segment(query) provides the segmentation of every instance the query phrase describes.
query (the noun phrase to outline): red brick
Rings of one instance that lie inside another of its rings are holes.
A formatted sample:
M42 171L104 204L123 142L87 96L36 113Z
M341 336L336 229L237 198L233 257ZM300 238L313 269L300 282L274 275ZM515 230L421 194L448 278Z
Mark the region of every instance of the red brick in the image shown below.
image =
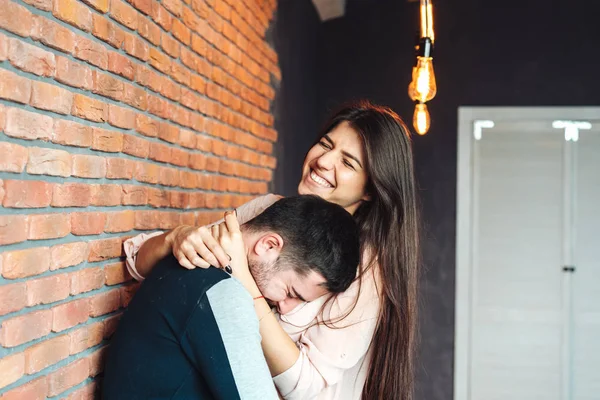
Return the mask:
M118 313L118 315L111 316L103 320L104 326L104 339L107 339L111 337L114 332L115 332L119 322L122 315Z
M11 172L19 173L23 171L27 160L28 154L28 149L22 146L5 142L0 142L0 154L2 157L0 160L0 171Z
M153 8L152 12L153 18L161 27L167 31L171 31L172 21L173 19L168 11L158 2L153 2Z
M196 148L196 137L197 135L192 131L181 129L180 131L179 140L178 142L181 146L192 149Z
M141 64L136 64L136 74L135 78L137 83L154 91L159 92L161 88L162 77L157 73L152 70Z
M191 42L191 33L190 29L185 26L178 18L173 20L172 30L171 30L174 36L185 45L189 46Z
M194 189L199 187L198 182L198 174L194 172L186 171L180 171L180 186L184 188Z
M144 158L148 157L149 152L150 142L149 141L134 135L124 135L123 148L123 152L137 157Z
M104 178L107 172L106 159L102 157L96 156L92 156L76 154L72 156L73 162L72 175L77 177L88 178Z
M42 82L33 82L32 89L32 95L30 104L34 107L62 114L69 114L71 110L73 101L73 94L66 90L57 86Z
M133 80L134 75L134 71L133 64L130 59L118 53L114 52L110 52L108 55L108 70L112 72L122 76L128 79Z
M160 71L164 73L168 73L171 68L171 59L167 55L163 53L159 50L155 48L151 48L149 54L149 62L151 66Z
M53 189L52 198L52 207L87 207L90 203L90 189L89 185L78 183L66 183L61 185L55 185Z
M174 58L178 58L180 51L180 44L166 32L162 32L161 39L161 46L164 51L169 55ZM151 57L152 60L152 54Z
M109 239L105 239L93 241L90 244L90 251L88 261L93 262L106 260L108 259L120 257L123 253L122 252L122 240L119 238L113 238Z
M91 205L98 206L117 206L121 204L122 191L120 185L112 184L101 184L99 185L91 185Z
M75 43L75 35L73 32L57 23L40 16L33 16L33 26L31 32L31 37L50 47L63 51L67 53L71 53L74 51Z
M180 57L183 64L187 66L189 68L195 71L198 57L192 52L185 47L184 46L181 50L181 57Z
M74 235L94 235L103 233L106 221L106 214L99 212L87 212L85 213L71 213L71 233Z
M138 14L135 9L123 2L119 0L110 0L110 13L112 18L131 29L136 31L137 25L137 16Z
M152 13L152 5L154 1L152 0L128 0L134 7L142 12L147 15L153 14ZM139 32L140 25L138 21L138 30Z
M92 27L92 14L89 8L75 0L53 0L53 15L59 19L64 21L87 32L90 32Z
M25 104L29 103L31 92L31 81L12 72L0 68L0 98L6 99Z
M69 333L68 337L70 338L70 354L72 355L78 353L101 343L104 335L104 326L103 322L97 322L76 330Z
M126 83L124 85L124 90L122 98L123 102L141 110L147 110L147 95L145 90L141 88L136 87L133 85Z
M169 195L167 191L161 189L153 188L148 188L148 204L154 207L169 207Z
M123 134L120 132L113 131L100 128L93 128L92 149L107 152L120 152L123 147Z
M96 122L104 122L107 120L108 108L106 104L98 100L79 94L75 94L73 104L72 115Z
M143 40L136 36L125 32L124 44L123 48L127 53L140 60L144 62L148 60L149 54L149 46Z
M12 312L19 311L27 305L27 297L26 284L23 282L20 283L0 285L0 315L4 315ZM118 274L113 271L113 275Z
M0 202L2 202L4 198L5 195L4 184L2 179L0 179ZM0 264L0 268L1 270L1 266Z
M190 193L186 192L173 191L171 192L170 193L170 206L174 208L184 209L189 208L190 204Z
M146 136L151 137L156 137L158 134L159 126L160 122L156 120L146 116L142 114L138 114L136 118L136 131Z
M119 232L126 232L134 229L135 213L131 210L126 210L117 212L107 213L107 219L105 231L110 233Z
M85 385L70 393L64 400L94 400L97 396L96 392L97 390L97 382L93 381Z
M46 207L50 205L53 184L41 181L26 181L4 180L4 186L5 196L3 200L3 207L22 208L35 208Z
M163 140L172 143L177 143L179 138L179 128L176 126L166 122L161 122L159 126L158 137Z
M165 168L160 168L159 177L159 183L163 185L170 186L178 186L180 181L179 180L179 170L172 168Z
M89 245L85 242L73 242L71 243L56 245L50 248L50 269L53 270L64 268L77 265L87 260L89 253Z
M76 295L98 289L104 286L105 280L104 271L98 267L92 268L88 267L72 273L71 276L71 295Z
M110 313L119 309L121 305L120 291L118 289L115 289L96 295L90 298L90 317L96 317Z
M188 165L189 159L190 154L184 150L174 148L171 152L171 158L169 162L172 164L184 167Z
M169 118L169 106L168 102L156 96L149 96L148 101L148 110L150 113L162 118Z
M23 385L4 393L1 398L3 400L20 400L24 399L31 400L46 400L47 386L47 378L43 376L35 380L29 382Z
M33 240L59 238L67 236L71 230L69 214L60 214L56 213L54 214L34 214L29 216L29 228L28 239Z
M109 7L109 0L82 0L82 1L98 11L102 13L106 13L108 11Z
M47 140L51 138L52 132L53 121L50 117L36 113L14 108L6 108L6 119L5 134L8 136L31 140L38 139Z
M47 304L62 300L68 297L70 292L70 280L68 274L60 274L43 278L32 280L26 282L27 288L27 306L31 307L40 304Z
M108 122L112 125L120 128L127 129L133 129L135 126L136 117L136 113L129 109L110 104L109 107L109 115Z
M175 81L176 81L184 85L189 86L190 84L190 72L187 68L180 64L174 63L172 65L171 75Z
M0 359L0 370L3 372L0 375L0 389L16 381L23 376L24 372L24 353L16 353L18 354L9 355L5 357Z
M198 54L204 57L206 57L208 53L208 44L204 39L197 35L193 35L192 37L191 46L194 51Z
M107 166L106 177L110 179L131 179L133 175L133 171L135 167L135 163L131 160L120 158L107 158L106 161Z
M157 46L160 44L161 38L161 32L160 28L146 17L140 14L139 13L137 22L138 28L138 33L153 44ZM134 0L134 5L139 8L136 4L145 3L147 2L144 0Z
M147 205L147 191L145 187L138 185L122 185L122 189L123 193L122 202L123 205Z
M159 228L167 230L172 229L180 225L180 216L178 212L161 212L159 220Z
M68 335L62 335L35 345L30 347L25 350L25 372L28 374L34 374L46 368L51 365L55 364L69 356L70 339Z
M64 120L54 120L54 127L51 141L58 144L80 147L90 147L92 144L92 127L84 125L72 121Z
M109 346L104 346L91 354L88 358L90 367L89 368L89 376L94 377L103 371L104 367L104 361L106 356L106 352Z
M42 337L50 333L52 322L52 314L51 310L40 310L6 320L3 321L0 333L0 344L5 347L14 347L19 345ZM6 369L2 368L3 373L0 376L3 376Z
M120 262L118 263L110 264L105 267L105 276L107 285L113 285L123 283L132 279L132 278L128 271L124 262Z
M181 87L175 82L171 80L166 77L162 77L162 82L160 85L160 93L164 96L176 102L180 101L181 95Z
M119 101L121 100L124 88L124 82L108 74L97 71L93 71L93 92L112 99Z
M48 375L48 391L47 395L51 397L55 396L65 391L70 388L75 386L87 379L89 375L89 360L86 358L82 358Z
M70 176L72 165L71 156L67 151L35 147L31 147L29 150L27 168L27 173L32 174L41 174L66 177Z
M138 162L134 174L134 178L139 181L142 182L154 184L158 183L159 171L159 166L152 163Z
M16 34L20 36L27 37L29 36L32 26L32 14L25 7L8 0L0 0L0 27Z
M50 310L53 316L52 325L52 332L59 332L85 322L88 320L90 308L90 302L88 297L62 304L54 307Z
M94 14L93 17L93 35L97 37L106 42L115 48L120 49L124 42L125 36L125 32L115 24L102 15ZM104 0L108 4L108 0Z
M149 158L153 160L166 163L171 159L171 147L161 143L155 142L151 142L149 150Z
M67 85L88 90L91 90L93 84L92 79L92 72L90 68L86 66L60 56L56 56L56 80Z
M77 36L75 43L75 49L74 56L79 59L86 61L102 69L107 69L108 65L108 53L106 48L100 44L81 36Z

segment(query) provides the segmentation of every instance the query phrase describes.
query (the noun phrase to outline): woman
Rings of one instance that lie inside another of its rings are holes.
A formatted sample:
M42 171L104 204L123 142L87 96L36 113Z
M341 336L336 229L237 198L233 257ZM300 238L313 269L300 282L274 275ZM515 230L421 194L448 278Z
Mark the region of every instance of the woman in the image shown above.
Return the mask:
M357 279L347 291L332 298L324 298L305 304L293 296L277 304L280 316L273 315L264 299L257 299L255 306L263 339L263 351L277 387L285 399L321 398L326 399L413 399L413 372L417 303L417 273L419 265L419 234L412 152L408 128L392 110L362 101L342 108L326 125L323 136L309 151L304 161L302 178L298 188L299 194L314 194L342 206L354 215L361 231L361 264ZM234 273L251 293L256 293L256 285L243 266L228 258L206 228L179 227L168 233L157 233L148 240L143 235L126 243L129 264L133 276L145 275L159 259L172 252L184 267L233 264ZM271 194L254 200L237 210L241 224L278 199ZM141 239L146 241L137 252Z

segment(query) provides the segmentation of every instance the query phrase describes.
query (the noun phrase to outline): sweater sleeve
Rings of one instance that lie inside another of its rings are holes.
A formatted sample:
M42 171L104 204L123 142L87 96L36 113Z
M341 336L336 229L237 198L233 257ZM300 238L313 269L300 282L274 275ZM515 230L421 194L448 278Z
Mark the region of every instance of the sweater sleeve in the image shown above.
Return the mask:
M139 274L136 268L136 263L137 255L140 249L146 241L153 237L163 234L163 230L150 233L142 233L126 240L123 245L126 258L126 266L131 276L138 281L143 281L144 277ZM273 194L268 194L254 199L237 208L237 215L239 223L243 224L261 213L268 207L281 198ZM222 219L208 226L222 222Z

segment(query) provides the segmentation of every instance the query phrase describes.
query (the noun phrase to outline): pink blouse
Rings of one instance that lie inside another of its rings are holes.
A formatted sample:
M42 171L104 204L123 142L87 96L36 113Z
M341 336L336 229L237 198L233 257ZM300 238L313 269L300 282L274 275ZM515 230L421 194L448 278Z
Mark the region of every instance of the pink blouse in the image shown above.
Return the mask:
M373 268L360 279L354 282L347 291L337 296L335 300L327 303L321 315L320 312L327 300L327 296L300 305L286 315L278 315L279 323L295 342L300 351L300 356L292 367L273 378L276 386L284 399L359 400L365 383L370 355L370 346L377 322L379 307L379 278L376 273L377 268ZM144 280L135 268L136 255L142 244L151 237L162 234L162 231L149 234L143 233L124 242L127 267L131 275L137 280ZM275 195L269 194L252 200L237 209L238 220L242 224L251 219L280 198ZM336 322L339 317L346 315L358 296L357 305L343 320ZM332 322L325 324L313 324L323 320Z

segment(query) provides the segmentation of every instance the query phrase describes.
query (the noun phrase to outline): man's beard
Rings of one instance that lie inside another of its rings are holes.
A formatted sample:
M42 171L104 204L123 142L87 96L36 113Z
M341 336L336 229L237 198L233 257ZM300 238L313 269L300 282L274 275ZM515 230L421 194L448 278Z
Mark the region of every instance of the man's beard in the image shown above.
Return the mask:
M277 259L272 263L255 260L253 261L249 261L249 268L252 275L261 293L265 293L271 278L275 272L279 271L279 264Z

